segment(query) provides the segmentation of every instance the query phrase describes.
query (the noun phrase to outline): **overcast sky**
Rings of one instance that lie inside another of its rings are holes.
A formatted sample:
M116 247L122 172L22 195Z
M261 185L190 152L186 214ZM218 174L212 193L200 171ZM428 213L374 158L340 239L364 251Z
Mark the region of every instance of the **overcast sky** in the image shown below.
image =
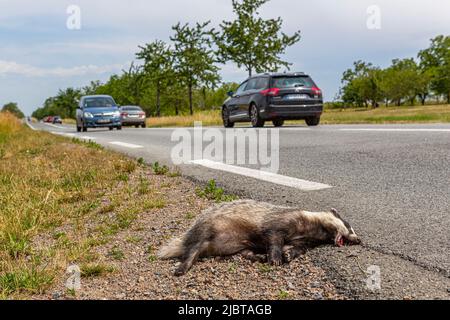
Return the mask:
M71 86L80 87L94 80L106 81L110 75L124 69L133 60L138 45L158 39L169 41L171 26L179 22L192 22L210 20L215 27L223 20L233 19L231 0L168 0L164 1L148 0L38 0L0 0L0 105L10 101L18 102L21 108L28 114L41 105L47 97L55 95L59 89ZM288 33L301 30L302 40L288 50L284 59L293 63L292 70L308 72L323 90L327 100L332 100L338 91L342 72L359 58L384 67L394 58L414 57L419 50L428 46L430 38L440 34L450 35L450 0L272 0L261 9L261 16L274 18L280 16L284 19L284 31ZM239 82L245 79L247 73L231 64L222 66L222 80ZM69 30L66 25L68 17L67 8L71 5L77 5L81 10L81 30ZM380 10L380 29L376 28L376 18L368 8L375 4Z

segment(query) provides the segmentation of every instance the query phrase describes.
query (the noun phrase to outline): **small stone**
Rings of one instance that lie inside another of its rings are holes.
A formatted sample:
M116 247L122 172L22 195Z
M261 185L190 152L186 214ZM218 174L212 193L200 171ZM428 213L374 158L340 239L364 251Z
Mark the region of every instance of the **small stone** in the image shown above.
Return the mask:
M61 298L61 293L59 292L54 292L52 295L52 299L55 300L57 300Z
M316 300L323 300L323 295L320 293L314 293L313 298Z
M288 282L287 285L289 289L294 290L295 288L295 286L290 282Z

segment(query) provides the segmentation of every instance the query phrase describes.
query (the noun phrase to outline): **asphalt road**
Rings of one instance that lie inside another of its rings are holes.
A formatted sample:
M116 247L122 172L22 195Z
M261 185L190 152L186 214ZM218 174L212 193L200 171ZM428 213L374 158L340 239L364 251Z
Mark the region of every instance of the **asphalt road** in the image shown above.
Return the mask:
M450 125L349 125L343 126L320 126L316 128L298 127L281 128L279 132L279 180L294 178L327 185L332 187L312 191L267 181L192 164L180 165L183 175L202 182L214 179L228 191L244 197L316 211L337 208L363 239L364 245L344 248L322 247L309 252L316 263L324 268L339 290L354 298L433 298L450 299ZM134 157L141 157L150 162L158 161L171 165L171 149L178 143L170 141L173 129L144 129L126 128L121 131L91 130L86 133L76 133L74 126L32 124L36 129L49 131L68 136L84 137ZM380 290L376 285L367 286L370 270L380 270L380 277L375 279L375 284L380 279ZM254 168L254 164L240 166ZM223 134L225 129L217 128Z

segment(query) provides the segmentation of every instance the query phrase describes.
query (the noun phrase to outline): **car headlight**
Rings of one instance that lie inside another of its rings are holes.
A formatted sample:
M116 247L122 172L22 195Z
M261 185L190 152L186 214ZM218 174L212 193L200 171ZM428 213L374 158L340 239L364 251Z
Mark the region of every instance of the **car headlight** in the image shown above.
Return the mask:
M84 112L84 117L87 118L93 118L94 117L92 113L88 112Z

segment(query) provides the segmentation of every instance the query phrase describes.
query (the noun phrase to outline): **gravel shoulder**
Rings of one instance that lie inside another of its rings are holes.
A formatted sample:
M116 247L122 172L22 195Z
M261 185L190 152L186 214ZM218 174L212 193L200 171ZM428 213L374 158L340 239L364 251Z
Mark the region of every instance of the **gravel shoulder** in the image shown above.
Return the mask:
M203 210L214 204L215 202L199 196L196 191L199 185L183 177L171 177L163 175L155 175L149 168L144 167L145 174L152 189L160 190L167 205L139 213L130 227L117 233L106 243L95 247L98 265L107 266L107 272L81 277L81 289L75 292L65 289L66 274L54 281L54 286L41 295L34 296L35 299L187 299L345 299L344 295L338 293L322 268L315 266L308 255L303 256L287 265L276 267L258 263L253 263L238 256L223 258L204 259L195 264L188 274L179 278L172 274L178 262L173 260L165 261L157 260L155 252L171 238L180 234L186 230ZM138 183L131 179L129 183Z

